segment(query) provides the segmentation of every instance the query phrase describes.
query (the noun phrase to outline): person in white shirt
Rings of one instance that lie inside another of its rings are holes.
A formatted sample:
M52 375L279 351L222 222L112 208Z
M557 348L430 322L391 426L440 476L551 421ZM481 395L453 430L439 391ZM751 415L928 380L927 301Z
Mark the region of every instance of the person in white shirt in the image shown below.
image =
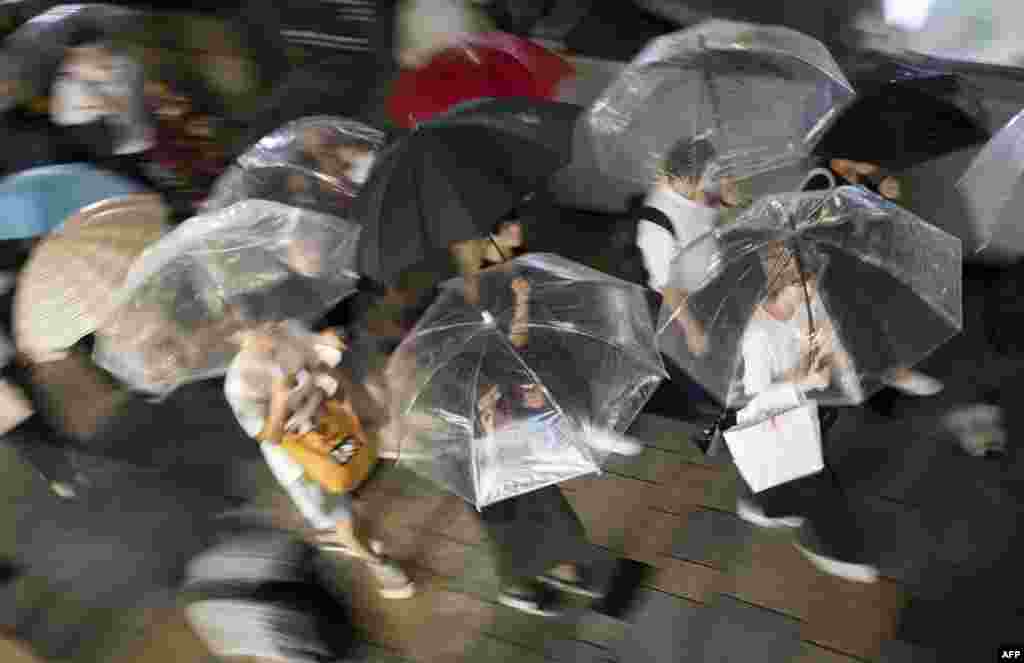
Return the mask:
M700 356L706 349L707 340L704 328L690 313L687 303L690 292L698 287L705 274L715 244L709 242L693 243L713 230L720 208L739 204L739 193L734 181L727 179L721 181L719 194L713 194L705 188L704 174L717 154L707 138L698 137L677 144L666 157L663 172L658 178L638 212L636 244L642 254L644 265L649 275L648 287L660 294L676 312L675 321L681 325L691 352ZM683 266L687 282L683 288L667 288L673 261L689 248L687 264Z
M802 273L789 251L780 246L768 247L763 261L770 278L766 297L756 308L744 333L741 343L743 393L748 398L753 398L779 383L792 383L806 392L822 391L830 387L839 364L834 332L817 292L819 274L816 269ZM806 315L810 301L811 316ZM842 363L848 367L848 360Z
M315 366L336 363L328 354L346 346L332 330L319 334L319 345L327 346L322 350L303 341L292 323L289 327L276 323L240 332L236 337L242 348L229 367L225 381L225 395L239 423L247 434L260 442L260 448L272 473L308 522L322 534L324 549L341 552L366 561L377 579L381 596L390 599L403 599L413 596L415 589L413 582L396 564L379 554L379 546L365 543L357 534L350 494L328 494L321 485L306 475L303 467L280 446L286 431L303 429L301 403L308 401L310 389L332 389L324 384L324 374ZM306 370L310 378L295 385L296 376Z
M741 383L745 398L752 398L781 383L795 385L812 398L841 380L842 373L853 377L849 358L840 346L817 292L817 284L824 267L822 260L810 252L802 253L799 264L792 252L780 242L764 247L761 258L768 282L766 294L750 321L741 341L742 367ZM765 527L790 527L799 529L797 547L811 562L827 573L859 582L876 582L878 569L869 562L861 529L834 475L824 471L738 498L737 515L753 524ZM823 439L834 419L827 421L829 413L821 407ZM806 314L809 300L811 304L813 329Z

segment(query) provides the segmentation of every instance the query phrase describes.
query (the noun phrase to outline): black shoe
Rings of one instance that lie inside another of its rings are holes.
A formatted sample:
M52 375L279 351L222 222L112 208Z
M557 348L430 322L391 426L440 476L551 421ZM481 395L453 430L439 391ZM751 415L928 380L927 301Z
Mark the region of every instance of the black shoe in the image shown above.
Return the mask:
M498 602L503 605L529 614L546 617L554 617L559 616L565 612L559 602L557 593L541 585L506 585L499 590Z
M0 587L4 587L16 579L21 573L20 567L11 560L4 559L0 561Z

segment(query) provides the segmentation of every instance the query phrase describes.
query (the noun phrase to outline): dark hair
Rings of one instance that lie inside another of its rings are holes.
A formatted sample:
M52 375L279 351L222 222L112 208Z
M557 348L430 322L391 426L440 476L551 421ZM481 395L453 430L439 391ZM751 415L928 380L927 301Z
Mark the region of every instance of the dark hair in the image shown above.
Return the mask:
M92 25L85 26L75 31L69 42L69 47L100 46L110 49L114 48L110 43L110 35L108 34L98 26Z
M788 285L806 279L816 279L821 277L828 260L812 247L794 247L788 246L780 241L773 241L761 249L761 260L768 279L767 289L770 296L776 294ZM797 262L797 250L800 254Z
M495 222L490 230L490 234L497 235L507 226L515 224L522 225L521 219L516 215L511 213L504 216Z
M705 138L693 138L688 140L678 142L671 148L664 160L664 169L671 176L683 178L687 177L698 178L702 176L709 163L716 157L717 153L710 141Z

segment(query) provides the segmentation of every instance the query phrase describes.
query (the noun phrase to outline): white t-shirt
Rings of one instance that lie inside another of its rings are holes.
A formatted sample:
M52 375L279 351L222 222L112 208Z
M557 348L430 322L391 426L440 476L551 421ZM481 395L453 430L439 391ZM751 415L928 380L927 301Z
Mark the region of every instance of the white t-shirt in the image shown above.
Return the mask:
M636 243L642 254L645 266L650 276L649 287L660 292L669 282L672 263L685 248L713 228L718 211L692 201L675 191L667 183L659 182L652 188L645 201L645 205L661 210L672 222L675 234L655 223L644 220L638 221ZM696 262L688 272L693 272L689 285L699 281L707 267L705 257L695 257Z
M753 397L765 391L783 375L797 367L801 360L802 327L800 315L795 315L793 319L786 321L779 321L764 315L758 315L751 319L741 343L741 349L743 360L743 387L746 396Z
M807 323L807 314L805 305L801 303L799 311L789 321L778 321L762 312L751 318L741 342L743 389L746 396L751 398L760 394L779 381L780 377L798 366L802 358L802 340ZM855 371L851 367L840 369L833 374L833 386L829 388L835 396L842 395L854 402L863 398L861 387ZM827 318L828 314L821 299L815 296L812 300L812 311L816 322ZM833 336L831 342L835 352L849 359L839 338Z

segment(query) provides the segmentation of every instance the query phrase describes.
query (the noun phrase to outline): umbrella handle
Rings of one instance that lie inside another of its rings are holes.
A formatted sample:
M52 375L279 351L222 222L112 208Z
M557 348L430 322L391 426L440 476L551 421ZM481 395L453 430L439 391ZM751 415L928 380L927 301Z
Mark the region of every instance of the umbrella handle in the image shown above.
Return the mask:
M810 297L810 293L798 241L794 239L792 243L792 248L794 257L798 270L804 295L804 301L808 317L809 333L813 334L815 330L813 312ZM796 231L796 221L795 217L791 215L789 220L793 230Z

